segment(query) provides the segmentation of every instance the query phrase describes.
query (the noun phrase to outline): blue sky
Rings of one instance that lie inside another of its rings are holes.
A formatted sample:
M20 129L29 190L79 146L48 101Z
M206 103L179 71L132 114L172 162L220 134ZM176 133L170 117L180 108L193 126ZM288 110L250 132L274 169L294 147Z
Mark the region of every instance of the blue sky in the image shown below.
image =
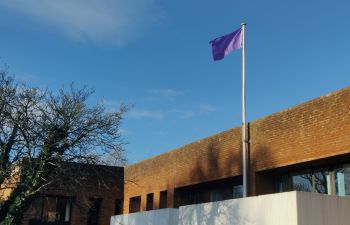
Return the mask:
M345 0L334 1L318 0L304 1L300 0L290 1L268 0L264 1L218 0L191 1L185 0L59 0L0 0L0 25L1 31L0 52L1 62L9 64L10 70L18 78L36 86L55 89L73 82L79 87L85 85L95 88L94 100L103 99L108 107L117 109L121 102L133 104L133 109L127 114L122 126L124 137L130 143L126 146L130 163L147 158L239 125L241 118L241 50L234 52L223 60L213 63L209 40L238 29L242 21L247 22L246 44L247 54L247 119L250 121L281 110L350 85L350 2Z

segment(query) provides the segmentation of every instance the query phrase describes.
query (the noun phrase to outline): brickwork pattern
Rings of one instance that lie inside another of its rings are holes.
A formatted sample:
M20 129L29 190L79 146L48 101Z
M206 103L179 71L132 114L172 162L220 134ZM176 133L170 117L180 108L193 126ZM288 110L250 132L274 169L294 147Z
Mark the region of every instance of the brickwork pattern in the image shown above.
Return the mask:
M51 187L42 191L39 195L48 196L71 196L74 198L72 206L70 224L73 225L87 225L88 212L91 204L90 199L92 198L97 199L101 198L100 218L99 223L101 225L110 225L110 217L114 214L116 199L123 199L123 183L124 169L121 167L94 166L93 170L87 178L86 185L79 187L78 192L70 193ZM29 209L24 215L22 222L22 225L27 225L33 217ZM98 171L98 179L95 171Z
M254 195L271 192L273 186L270 181L259 175L260 172L283 167L344 154L350 154L350 87L348 87L324 96L251 122L249 126L250 143L249 148L249 181L250 185L249 194ZM174 207L174 188L214 180L241 175L242 168L241 161L241 128L237 127L184 146L171 151L126 167L125 172L124 213L128 213L129 197L141 196L141 210L144 211L146 207L146 195L154 192L154 209L158 208L159 198L159 191L168 190L168 207Z

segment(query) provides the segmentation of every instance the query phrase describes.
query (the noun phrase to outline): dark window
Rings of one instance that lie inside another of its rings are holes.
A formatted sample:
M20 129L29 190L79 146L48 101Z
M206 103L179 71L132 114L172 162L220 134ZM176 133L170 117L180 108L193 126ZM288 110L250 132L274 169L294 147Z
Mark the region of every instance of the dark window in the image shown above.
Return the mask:
M276 192L281 192L293 190L300 191L310 192L314 192L324 194L334 195L334 194L342 196L346 195L350 195L350 164L336 167L330 167L317 170L310 170L301 172L286 174L276 179Z
M303 173L301 174L297 174L292 176L292 186L293 190L300 191L308 192L312 192L313 188L313 177L312 173Z
M52 223L59 224L69 224L70 219L71 207L71 199L66 197L50 196L46 196L40 197L35 198L31 204L30 208L28 210L30 217L30 224Z
M153 193L149 193L148 195L147 193L146 209L146 211L152 210L153 208L153 198L154 200L153 196Z
M129 213L139 212L141 208L141 196L136 196L138 197L134 197L130 198L129 205Z
M90 201L90 207L88 212L87 225L97 225L99 224L100 214L101 205L102 203L102 199L100 198L91 198Z
M331 176L333 173L334 172L322 171L318 171L313 174L313 191L318 193L325 194L332 194L332 190L330 182L331 182Z
M167 208L167 191L165 190L166 191L161 191L160 194L159 205L159 209Z
M70 209L71 205L69 200L68 198L54 197L44 197L43 202L42 216L42 220L50 222L59 222L57 221L64 222L68 222L70 219Z
M292 190L291 185L292 187L291 182L291 180L289 176L287 175L283 175L283 176L277 179L275 185L276 192L281 192L290 191Z
M240 198L243 196L243 192L242 185L239 185L235 186L230 186L218 188L212 188L200 189L194 190L190 192L190 204L197 204L211 202L226 200L236 198Z
M115 202L115 208L114 215L119 215L123 213L123 203L122 199L117 199Z
M41 220L42 213L43 201L43 197L38 197L33 199L27 213L28 213L30 218L33 219Z
M174 206L178 207L186 205L196 204L219 201L237 198L243 198L243 193L242 178L239 176L219 180L202 183L194 185L187 186L176 188L174 194Z
M238 198L242 198L243 196L243 185L235 185L237 186L233 186L233 191L232 198L234 199Z

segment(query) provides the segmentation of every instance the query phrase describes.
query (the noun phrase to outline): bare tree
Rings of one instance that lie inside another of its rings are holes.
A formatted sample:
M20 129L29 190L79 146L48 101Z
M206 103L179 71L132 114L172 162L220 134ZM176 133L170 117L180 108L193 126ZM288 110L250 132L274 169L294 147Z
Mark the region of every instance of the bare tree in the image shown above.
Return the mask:
M11 195L0 203L0 225L20 224L21 218L35 194L44 188L54 183L59 183L59 179L67 179L64 174L78 171L69 169L68 163L103 164L105 159L121 164L125 162L123 143L119 129L122 116L127 108L122 104L118 112L110 112L101 102L93 105L88 103L88 98L94 92L85 88L77 90L72 86L67 90L62 88L58 93L31 87L16 82L13 77L9 76L7 70L1 70L0 75L0 183L4 189L8 183L15 182ZM71 179L72 182L64 182L70 184L79 185L80 179Z

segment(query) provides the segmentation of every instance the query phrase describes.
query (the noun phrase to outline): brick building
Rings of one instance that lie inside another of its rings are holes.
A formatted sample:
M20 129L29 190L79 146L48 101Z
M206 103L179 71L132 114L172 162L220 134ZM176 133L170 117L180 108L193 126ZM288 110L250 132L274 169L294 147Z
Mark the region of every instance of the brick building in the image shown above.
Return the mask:
M48 186L36 195L28 209L24 214L22 221L22 225L109 225L111 215L120 214L122 209L124 173L124 168L112 166L94 165L71 163L68 171L80 171L78 177L69 172L69 176L75 176L71 178L79 181L80 185L76 187L67 185L55 184ZM11 193L10 188L6 188L2 196L5 197Z
M247 133L250 141L248 145L249 163L248 192L250 196L296 190L344 196L350 194L350 87L349 87L267 116L249 123ZM156 156L126 167L124 175L126 181L124 185L124 203L123 212L128 213L163 208L169 208L192 204L242 197L242 177L241 128L237 127L178 148L166 153Z
M49 188L39 194L24 217L23 224L36 225L48 224L77 225L108 225L112 215L165 208L176 208L180 206L242 197L242 177L241 128L237 127L214 135L140 162L123 168L115 167L98 166L90 169L103 171L104 183L98 182L93 173L86 177L86 184L73 194L54 187ZM343 196L350 195L350 87L349 87L248 123L247 135L249 139L248 149L249 163L248 191L250 196L296 190Z

